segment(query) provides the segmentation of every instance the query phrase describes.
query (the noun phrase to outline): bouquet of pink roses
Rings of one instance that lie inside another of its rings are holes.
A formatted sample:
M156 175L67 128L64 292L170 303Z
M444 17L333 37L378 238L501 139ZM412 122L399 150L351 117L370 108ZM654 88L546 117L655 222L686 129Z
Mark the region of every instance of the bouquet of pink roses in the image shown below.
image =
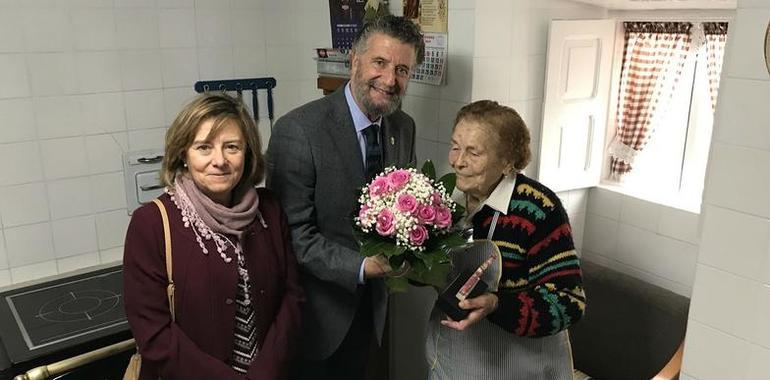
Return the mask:
M361 245L361 251L364 256L385 255L392 268L399 268L407 262L411 268L405 276L390 277L386 280L392 292L405 291L409 281L441 287L444 285L451 266L447 251L451 248L462 244L466 241L458 233L450 231L453 224L462 214L462 206L456 204L451 198L455 182L455 174L447 174L436 182L434 165L428 160L420 173L414 168L400 169L393 167L387 168L362 189L356 221L355 234Z

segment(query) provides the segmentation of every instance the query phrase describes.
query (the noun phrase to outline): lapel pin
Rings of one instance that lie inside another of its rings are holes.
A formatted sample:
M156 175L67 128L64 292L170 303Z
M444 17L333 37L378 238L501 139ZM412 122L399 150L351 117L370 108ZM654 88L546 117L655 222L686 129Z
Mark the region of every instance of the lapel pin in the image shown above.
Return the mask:
M390 137L390 143L391 145L395 145L395 139L394 137Z

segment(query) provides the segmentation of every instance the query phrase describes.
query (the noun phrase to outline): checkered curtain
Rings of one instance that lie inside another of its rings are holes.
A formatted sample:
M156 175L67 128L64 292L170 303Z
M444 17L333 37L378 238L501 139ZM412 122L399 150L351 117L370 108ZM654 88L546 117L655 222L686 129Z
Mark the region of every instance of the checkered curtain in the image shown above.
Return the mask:
M625 44L621 75L617 116L616 114L617 132L610 146L609 153L611 157L610 176L612 180L621 181L624 175L631 171L634 158L645 147L655 128L661 126L656 124L658 118L665 114L665 108L681 75L683 66L692 43L690 35L691 23L671 22L625 22Z
M710 93L712 104L712 110L715 110L720 79L720 75L722 68L725 46L727 38L727 30L728 24L725 22L708 22L703 24L703 29L705 37L705 50L707 66L707 76L709 81Z

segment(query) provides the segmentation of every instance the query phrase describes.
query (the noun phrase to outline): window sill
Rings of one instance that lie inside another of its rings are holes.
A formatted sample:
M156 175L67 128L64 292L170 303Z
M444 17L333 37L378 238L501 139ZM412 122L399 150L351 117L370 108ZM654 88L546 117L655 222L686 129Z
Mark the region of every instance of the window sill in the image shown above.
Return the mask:
M702 196L687 196L683 194L663 194L637 189L632 189L619 185L615 182L603 180L597 187L649 202L660 205L685 211L697 214L700 214L701 206Z

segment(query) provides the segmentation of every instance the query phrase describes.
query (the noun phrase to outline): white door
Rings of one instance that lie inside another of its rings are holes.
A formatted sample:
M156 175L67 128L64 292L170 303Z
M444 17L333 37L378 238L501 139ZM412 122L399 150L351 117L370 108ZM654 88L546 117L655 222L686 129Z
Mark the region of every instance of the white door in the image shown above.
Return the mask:
M601 174L604 136L606 127L608 103L616 27L614 20L558 20L551 23L549 35L546 75L545 93L540 151L539 180L555 192L588 187L598 184Z

